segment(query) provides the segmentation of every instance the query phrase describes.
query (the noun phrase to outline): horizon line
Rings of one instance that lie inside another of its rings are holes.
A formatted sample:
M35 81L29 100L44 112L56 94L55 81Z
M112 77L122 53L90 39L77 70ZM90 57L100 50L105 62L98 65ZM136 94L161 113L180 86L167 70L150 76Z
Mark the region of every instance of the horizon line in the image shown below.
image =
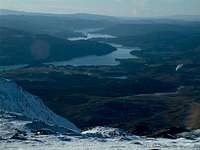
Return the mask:
M51 13L53 12L36 11L22 10L16 9L12 9L0 8L0 10L11 11L15 12L28 13L38 14L51 15L90 15L103 16L107 17L120 18L164 18L168 17L183 16L200 16L200 15L196 14L178 14L168 15L152 16L119 16L104 14L95 13L83 12L66 13L64 12L57 12Z

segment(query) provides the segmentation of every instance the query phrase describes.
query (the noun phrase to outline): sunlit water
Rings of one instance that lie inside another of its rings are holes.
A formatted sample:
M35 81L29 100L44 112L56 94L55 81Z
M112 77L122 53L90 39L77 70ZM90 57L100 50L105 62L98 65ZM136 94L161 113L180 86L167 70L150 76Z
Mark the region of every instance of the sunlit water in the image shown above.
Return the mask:
M121 63L117 60L120 59L137 59L138 57L131 54L130 52L135 50L136 51L141 50L138 48L131 48L125 47L121 45L109 43L107 43L117 48L117 50L108 54L100 56L92 55L83 57L75 58L70 60L64 61L59 61L47 63L45 64L52 64L56 66L64 66L68 65L77 66L91 66L110 65L118 65ZM69 38L68 40L74 41L79 40L88 40L94 38L105 38L103 39L110 38L116 38L115 36L104 34L88 33L88 31L84 31L85 37L81 37ZM2 66L0 66L0 71L3 70L7 70L21 68L26 66L28 65L23 64L21 65Z
M138 58L130 53L130 52L136 50L138 50L138 48L128 48L121 45L109 43L107 43L117 48L117 50L111 53L104 55L100 56L92 55L78 58L72 59L68 61L66 61L52 62L47 64L52 64L56 66L63 66L67 65L78 66L91 66L110 65L117 65L121 63L116 59L127 59L131 58L135 59ZM88 33L92 31L88 31L84 30L86 31L78 31L85 35L85 37L81 37L69 38L67 39L72 41L83 40L89 40L95 38L99 38L108 39L117 38L117 37L110 35L104 34L90 33ZM94 31L96 31L95 29Z
M93 55L91 56L82 57L73 59L68 61L66 61L52 62L47 64L52 64L56 66L63 66L67 65L78 66L92 66L109 65L118 65L120 62L116 59L127 59L131 58L136 59L137 57L129 53L132 51L137 50L139 49L137 48L127 48L120 45L112 44L111 45L117 48L117 50L113 52L106 55L98 56Z
M99 34L85 33L86 36L84 37L76 37L68 38L68 40L72 41L83 40L87 40L95 38L100 38L109 39L116 38L116 37L111 35L105 34Z

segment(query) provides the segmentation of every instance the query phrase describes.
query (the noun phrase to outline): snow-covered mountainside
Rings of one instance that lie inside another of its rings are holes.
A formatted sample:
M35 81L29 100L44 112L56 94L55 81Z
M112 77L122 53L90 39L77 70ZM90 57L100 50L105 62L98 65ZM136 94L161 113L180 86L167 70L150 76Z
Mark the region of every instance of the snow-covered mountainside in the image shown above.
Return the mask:
M0 111L7 112L18 113L32 120L37 120L45 123L48 125L61 127L72 131L78 133L80 133L80 131L74 124L63 118L59 116L54 113L48 108L43 104L42 100L37 97L32 95L24 90L20 87L13 81L5 79L0 79Z
M0 115L0 150L87 150L135 150L149 150L153 149L166 150L200 150L200 137L199 139L200 132L196 131L191 133L184 133L177 139L148 138L129 135L122 130L117 129L113 128L103 127L98 127L82 132L82 135L64 134L55 134L46 129L38 128L38 132L32 132L32 128L27 128L30 124L34 125L34 122L28 121L18 114L8 113L4 113ZM188 136L193 138L189 140Z
M98 127L84 131L79 135L80 131L75 125L61 117L55 114L51 111L43 104L42 100L36 97L25 91L21 88L14 82L9 80L1 79L0 82L0 150L70 150L86 150L84 149L93 150L140 150L158 149L165 150L200 150L200 131L198 130L192 132L179 134L177 139L149 138L132 135L120 129L115 128L103 127ZM67 131L61 129L66 129L74 132L57 132L60 131Z

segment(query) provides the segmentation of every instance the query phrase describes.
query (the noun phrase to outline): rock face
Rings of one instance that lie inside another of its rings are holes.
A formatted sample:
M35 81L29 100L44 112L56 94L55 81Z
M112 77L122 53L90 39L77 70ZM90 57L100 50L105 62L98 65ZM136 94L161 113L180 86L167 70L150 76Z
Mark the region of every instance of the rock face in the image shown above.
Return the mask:
M45 106L41 99L37 97L32 95L24 90L20 87L13 81L5 79L0 79L0 111L3 112L7 112L18 113L28 118L33 121L34 120L40 121L50 126L56 126L58 127L67 129L71 131L79 134L80 133L80 129L75 126L74 124L52 112L49 108Z

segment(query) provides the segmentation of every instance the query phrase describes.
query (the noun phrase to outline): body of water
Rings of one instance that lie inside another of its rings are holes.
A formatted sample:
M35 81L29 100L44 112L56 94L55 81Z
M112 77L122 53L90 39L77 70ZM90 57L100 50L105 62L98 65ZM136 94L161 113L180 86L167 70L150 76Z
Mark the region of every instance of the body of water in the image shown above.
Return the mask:
M21 68L28 66L27 64L23 64L21 65L12 65L4 66L0 66L0 71L3 71L6 70L4 71L9 70Z
M90 66L109 65L118 65L121 63L116 59L127 59L131 58L135 59L138 58L138 57L131 54L130 52L135 50L136 51L139 49L137 48L128 48L118 44L108 43L106 43L112 45L112 46L117 48L117 50L111 53L105 55L99 56L94 55L90 56L83 57L72 59L68 61L66 61L52 62L47 64L52 64L56 66L63 66L67 65L78 66ZM116 37L111 35L103 34L89 33L94 31L92 30L85 30L81 31L78 31L85 35L85 37L79 37L69 38L67 39L72 41L83 40L88 40L94 38L102 38L106 39L111 38L118 38ZM93 30L96 31L96 30L97 29ZM99 30L98 28L97 30Z
M131 54L130 52L135 50L136 51L141 50L138 48L131 48L125 47L121 45L111 43L107 43L117 48L117 50L111 53L104 55L100 56L92 55L84 57L76 58L70 60L64 61L59 61L47 63L45 64L52 64L56 66L64 66L68 65L77 66L91 66L110 65L118 65L121 63L116 59L137 59L138 57ZM77 40L88 40L94 38L116 38L115 36L104 34L98 34L90 33L86 31L82 31L83 34L84 32L85 37L81 37L69 38L68 40L74 41ZM23 64L21 65L2 66L0 66L0 71L5 70L15 69L20 68L27 66L28 65Z
M106 39L113 38L118 38L116 37L111 35L105 34L96 34L88 33L84 33L85 36L83 37L76 37L68 38L68 40L72 41L83 40L87 40L95 38L102 38Z
M119 65L120 62L115 59L128 59L130 58L137 59L138 57L131 54L130 52L136 50L138 50L138 48L128 48L121 46L123 45L109 44L117 48L117 50L113 52L106 55L99 56L95 56L95 55L83 57L72 59L68 61L61 61L48 63L48 64L52 64L56 66L64 66L68 65L77 66L91 66L108 65Z

